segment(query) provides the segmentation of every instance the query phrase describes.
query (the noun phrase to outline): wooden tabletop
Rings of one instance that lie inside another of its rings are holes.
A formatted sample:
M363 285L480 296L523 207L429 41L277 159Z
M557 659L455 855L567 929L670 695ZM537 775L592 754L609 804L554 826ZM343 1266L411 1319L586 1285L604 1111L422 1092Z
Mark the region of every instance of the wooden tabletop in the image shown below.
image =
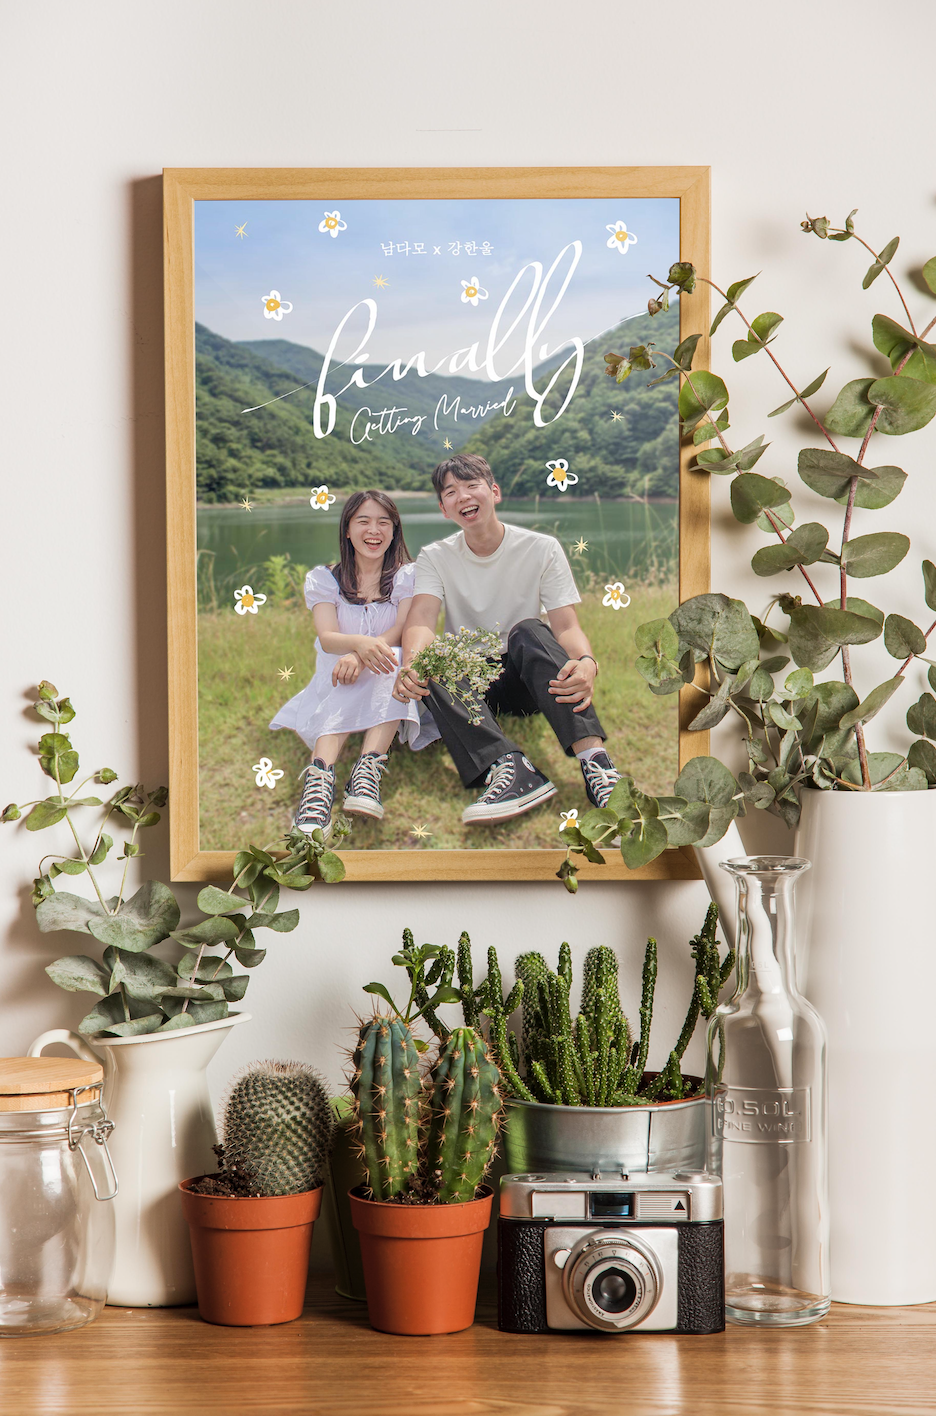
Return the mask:
M835 1305L828 1319L800 1330L756 1331L734 1327L716 1336L514 1336L497 1332L492 1293L486 1279L475 1327L457 1335L429 1338L390 1337L370 1330L363 1305L338 1298L323 1278L301 1320L280 1327L236 1329L205 1325L195 1309L107 1309L98 1321L74 1333L0 1341L0 1411L10 1416L291 1416L597 1416L855 1416L931 1416L936 1409L936 1306L879 1309Z

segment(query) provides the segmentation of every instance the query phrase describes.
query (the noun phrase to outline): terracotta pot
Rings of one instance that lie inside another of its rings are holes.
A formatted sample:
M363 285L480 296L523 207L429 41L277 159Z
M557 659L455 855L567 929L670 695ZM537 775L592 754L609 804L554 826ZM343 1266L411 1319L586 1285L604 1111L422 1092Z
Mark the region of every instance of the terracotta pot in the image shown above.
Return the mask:
M189 1225L199 1312L205 1322L236 1326L270 1325L292 1321L302 1313L314 1221L320 1213L323 1188L288 1196L228 1199L191 1193L194 1177L179 1184L184 1215Z
M367 1200L353 1190L349 1196L353 1223L359 1234L366 1286L369 1320L374 1329L394 1334L429 1335L456 1332L472 1326L474 1319L483 1237L490 1220L493 1191L485 1185L480 1198L461 1204L413 1206Z

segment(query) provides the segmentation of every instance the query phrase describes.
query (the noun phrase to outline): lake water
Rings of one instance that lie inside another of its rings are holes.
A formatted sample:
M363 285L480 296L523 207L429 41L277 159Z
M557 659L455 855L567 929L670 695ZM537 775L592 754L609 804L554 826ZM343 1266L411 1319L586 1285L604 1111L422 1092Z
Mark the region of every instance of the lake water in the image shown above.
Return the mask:
M498 510L503 520L555 535L569 554L573 565L610 578L641 579L650 568L675 573L677 561L678 511L677 504L559 498L506 499ZM288 554L292 562L308 566L335 562L340 506L328 512L314 511L305 503L255 505L250 513L242 508L199 508L197 514L197 544L199 551L213 553L214 582L219 592L260 578L255 571L271 555ZM398 498L407 545L414 558L424 545L451 534L454 526L443 518L433 497L410 496ZM573 553L572 548L581 539L588 543L585 552Z

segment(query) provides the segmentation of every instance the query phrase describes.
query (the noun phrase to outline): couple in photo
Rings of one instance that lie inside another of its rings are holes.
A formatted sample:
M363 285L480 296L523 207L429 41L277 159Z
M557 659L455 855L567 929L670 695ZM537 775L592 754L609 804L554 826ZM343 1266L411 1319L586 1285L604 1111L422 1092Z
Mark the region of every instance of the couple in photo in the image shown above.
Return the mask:
M339 529L340 553L336 565L315 567L306 578L305 597L316 627L316 672L310 683L281 709L269 726L294 729L312 751L294 824L302 832L329 831L336 794L336 763L350 733L364 732L362 748L344 787L343 811L382 819L381 782L394 736L417 750L441 736L467 790L483 790L461 815L465 824L496 824L534 808L555 795L556 788L504 733L497 715L543 713L567 754L578 757L589 802L604 807L619 776L604 747L605 735L592 703L599 668L575 611L580 599L566 556L555 537L501 522L496 513L502 495L486 460L463 453L438 464L431 478L443 515L458 528L451 536L425 547L413 563L407 549L396 504L383 492L354 493L344 506ZM477 724L464 705L436 681L421 681L409 666L420 651L434 640L440 611L444 611L446 629L497 629L502 641L502 672L487 691Z

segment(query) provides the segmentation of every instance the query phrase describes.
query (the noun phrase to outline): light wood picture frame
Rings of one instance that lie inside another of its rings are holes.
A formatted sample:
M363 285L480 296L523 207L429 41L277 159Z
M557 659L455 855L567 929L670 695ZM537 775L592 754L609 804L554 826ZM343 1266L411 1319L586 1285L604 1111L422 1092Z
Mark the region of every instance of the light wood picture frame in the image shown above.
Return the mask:
M199 719L196 488L196 305L195 244L196 210L199 203L306 202L326 210L341 203L603 201L609 205L666 199L678 202L678 249L670 259L691 260L704 275L709 271L709 171L708 167L484 169L165 169L164 173L164 226L167 446L168 675L170 732L171 878L182 882L230 879L234 850L204 849L199 826ZM354 833L340 849L350 881L484 880L534 881L552 879L565 855L558 832L554 849L354 849ZM695 450L690 442L679 447L678 550L678 597L681 601L710 589L709 477L689 469ZM629 871L614 851L605 866L581 864L580 879L641 881L700 877L691 848L668 850L644 868ZM710 314L707 287L700 284L691 299L679 302L679 338L700 335L695 367L707 367ZM678 713L678 765L708 752L708 733L687 733L687 724L699 709L700 695L691 686L681 692ZM653 256L639 247L641 277ZM618 762L622 770L635 772L634 763ZM615 347L610 333L601 349ZM648 280L645 299L654 292ZM652 272L665 277L666 267Z

